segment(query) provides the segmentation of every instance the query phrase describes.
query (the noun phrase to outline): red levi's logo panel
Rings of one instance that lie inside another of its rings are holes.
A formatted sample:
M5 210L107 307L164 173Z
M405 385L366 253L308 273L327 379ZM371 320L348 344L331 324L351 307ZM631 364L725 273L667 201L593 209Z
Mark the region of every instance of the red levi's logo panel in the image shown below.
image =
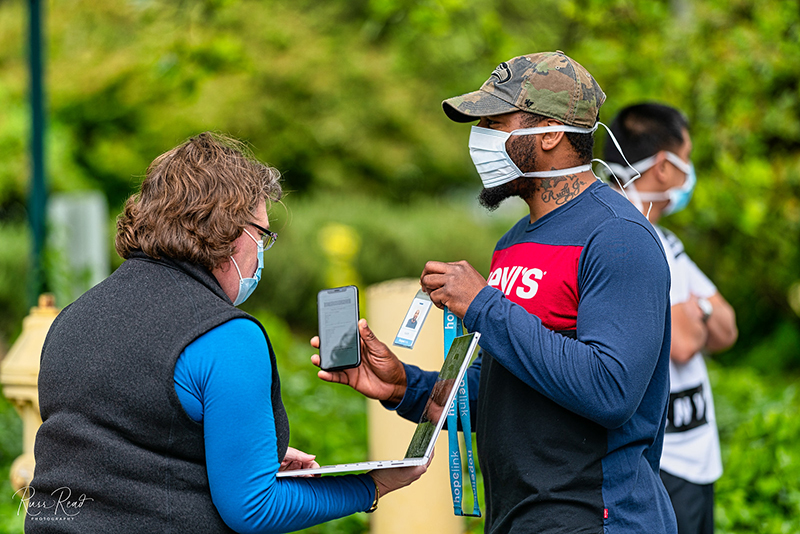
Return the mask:
M578 302L578 265L582 247L578 246L561 246L532 243L521 243L494 252L487 284L502 291L508 299L522 306L530 313L539 317L547 328L555 331L576 329Z

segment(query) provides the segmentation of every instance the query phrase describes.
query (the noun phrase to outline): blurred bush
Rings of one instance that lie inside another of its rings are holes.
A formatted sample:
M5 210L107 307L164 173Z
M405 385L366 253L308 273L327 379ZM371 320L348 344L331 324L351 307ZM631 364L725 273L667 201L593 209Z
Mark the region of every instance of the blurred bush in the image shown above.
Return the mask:
M20 511L20 500L14 497L14 491L11 486L9 478L9 471L11 463L22 453L22 426L21 421L13 407L0 391L0 534L21 534L24 520L24 511Z
M274 204L270 214L272 230L280 234L274 247L265 254L265 263L258 289L242 309L265 309L289 321L293 328L313 332L316 327L316 293L327 286L326 273L332 261L322 248L326 229L330 223L344 224L353 230L361 242L352 261L360 279L362 292L370 285L391 279L407 277L418 278L427 260L449 261L468 260L482 272L487 272L495 241L517 216L523 216L524 204L518 201L515 207L489 216L473 209L474 198L461 198L420 200L410 205L399 205L378 197L368 197L357 194L320 194L310 196L288 195L283 206Z
M766 378L747 368L727 369L713 364L710 369L723 454L724 474L715 487L716 495L715 520L719 534L750 532L762 534L776 534L800 531L800 420L796 416L800 406L800 397L796 385L772 378Z
M194 2L81 0L48 4L49 177L53 190L102 189L114 213L133 190L151 159L191 135L206 129L222 130L252 142L257 156L281 169L297 201L317 194L338 195L340 211L357 211L379 225L386 205L436 207L435 199L478 183L467 154L468 127L449 122L441 111L440 100L479 87L499 61L531 51L561 49L589 68L609 96L600 117L608 122L621 107L642 100L659 100L685 110L691 122L699 184L690 208L664 221L683 239L691 255L739 312L740 342L722 358L735 363L769 337L800 338L800 317L789 306L789 289L800 280L800 91L800 11L797 0L544 0L533 7L525 0L341 0L321 3L308 0L206 0ZM27 177L27 131L24 2L0 2L0 219L4 220L9 207L24 205ZM784 370L800 368L800 355L784 343L769 348ZM380 241L365 235L364 250L373 247L377 269L387 257ZM355 194L375 201L347 207L347 199ZM384 265L389 275L402 270L401 265Z
M27 225L17 218L10 221L0 221L0 359L10 344L8 340L13 340L21 329L21 319L28 313L26 287L24 283L27 277L29 250L29 233Z
M689 208L663 221L682 238L690 254L737 310L740 333L738 345L718 358L725 365L749 365L759 372L722 367L713 372L727 472L718 485L721 531L792 532L800 530L785 514L797 514L797 457L788 444L797 443L797 397L776 377L796 377L800 368L800 318L787 297L800 280L800 4L794 0L543 0L534 6L527 0L268 0L178 0L77 0L47 4L48 157L50 186L55 191L102 189L114 214L137 187L151 159L191 135L210 128L251 141L257 156L281 169L286 179L288 215L275 205L273 227L282 237L267 257L262 282L245 309L281 317L270 330L281 331L286 352L306 355L280 321L308 336L315 331L315 293L328 282L319 231L332 221L353 228L362 242L353 261L364 286L394 277L417 277L425 261L467 259L486 274L493 244L517 215L488 217L473 212L476 177L467 153L468 127L449 122L441 112L440 100L478 88L498 62L533 51L561 49L590 69L608 95L600 118L608 123L621 107L644 100L659 100L684 110L690 119L699 184ZM26 3L0 2L0 244L0 340L12 341L26 312L23 281L28 270L24 204L27 187ZM319 393L302 371L285 371L285 393L324 410L341 410L357 433L363 432L355 399L331 386ZM297 442L315 449L316 439L299 428L325 424L324 418L298 423ZM341 441L340 451L357 445Z

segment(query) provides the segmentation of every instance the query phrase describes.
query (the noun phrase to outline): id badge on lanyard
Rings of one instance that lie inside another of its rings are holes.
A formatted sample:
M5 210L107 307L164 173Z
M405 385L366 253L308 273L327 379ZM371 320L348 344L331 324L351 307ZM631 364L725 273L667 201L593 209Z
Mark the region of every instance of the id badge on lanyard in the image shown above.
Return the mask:
M477 492L476 471L472 446L467 379L465 375L460 385L456 397L448 410L447 417L449 448L448 462L449 466L452 497L455 515L475 517L481 517ZM467 513L463 512L463 499L462 466L458 438L458 422L460 418L465 444L465 453L474 501L473 513ZM463 321L445 307L444 312L444 356L446 357L455 337L463 335Z

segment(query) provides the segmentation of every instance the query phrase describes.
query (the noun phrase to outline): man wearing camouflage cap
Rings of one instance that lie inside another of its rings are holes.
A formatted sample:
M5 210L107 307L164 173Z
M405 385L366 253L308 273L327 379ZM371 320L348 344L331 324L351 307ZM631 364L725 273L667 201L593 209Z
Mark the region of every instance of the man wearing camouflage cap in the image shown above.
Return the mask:
M472 129L468 147L484 186L479 201L492 210L506 198L519 195L530 207L530 216L522 219L500 239L495 249L488 281L467 263L427 262L420 283L438 307L444 306L463 319L466 329L481 332L482 353L468 372L471 411L486 494L486 533L676 533L674 513L658 474L666 417L670 342L669 271L662 247L651 225L627 200L596 179L591 170L593 137L604 92L585 69L561 52L522 55L499 65L480 90L444 101L444 113L456 122L480 121ZM338 373L319 373L324 380L347 383L412 420L418 419L437 375L400 362L361 322L365 347L362 367Z

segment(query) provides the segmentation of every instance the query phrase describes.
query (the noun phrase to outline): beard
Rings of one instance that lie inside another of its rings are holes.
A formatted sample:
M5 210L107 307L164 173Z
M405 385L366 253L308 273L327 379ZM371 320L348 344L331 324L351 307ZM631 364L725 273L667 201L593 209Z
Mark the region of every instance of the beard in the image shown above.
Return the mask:
M479 203L490 212L497 209L503 201L516 195L524 200L532 197L539 188L539 180L535 178L519 177L509 182L490 188L484 188L478 196ZM534 136L513 136L507 143L507 151L509 156L523 173L535 171L536 165L535 142Z
M478 197L479 203L490 212L496 210L504 200L516 195L516 189L515 184L522 178L517 178L516 180L490 188L483 188Z
M484 188L478 196L478 200L481 205L489 211L495 211L505 199L516 196L525 200L533 196L539 189L539 179L526 177L519 177L513 181L490 188Z

